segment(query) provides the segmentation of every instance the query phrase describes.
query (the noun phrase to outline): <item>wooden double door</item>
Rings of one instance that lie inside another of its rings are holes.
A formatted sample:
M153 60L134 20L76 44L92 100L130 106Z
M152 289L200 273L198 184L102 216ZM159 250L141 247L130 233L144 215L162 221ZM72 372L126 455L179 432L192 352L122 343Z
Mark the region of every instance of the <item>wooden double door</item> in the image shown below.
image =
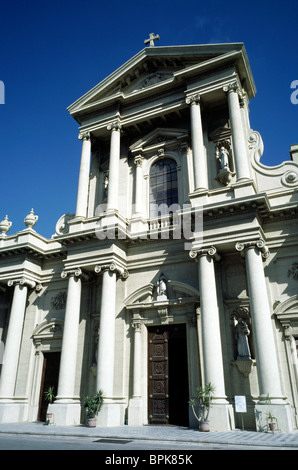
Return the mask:
M188 380L187 353L186 332L185 324L148 327L148 412L150 424L168 424L185 426L189 425L188 410L189 393Z

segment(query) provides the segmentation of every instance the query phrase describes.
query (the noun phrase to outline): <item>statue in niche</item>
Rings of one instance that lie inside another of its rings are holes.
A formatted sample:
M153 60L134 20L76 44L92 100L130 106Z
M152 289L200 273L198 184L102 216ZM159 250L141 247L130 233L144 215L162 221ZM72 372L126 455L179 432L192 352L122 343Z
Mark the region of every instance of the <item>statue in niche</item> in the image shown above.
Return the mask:
M229 154L227 149L226 148L222 146L218 152L217 150L217 157L220 161L221 169L225 169L225 168L229 170L229 162L228 158Z
M161 275L157 283L157 299L158 301L163 300L167 300L167 293L166 278L162 275Z
M243 319L239 319L237 324L235 328L235 336L237 343L237 347L238 355L237 360L247 360L251 359L251 355L248 340L248 336L250 335L250 331L247 324Z
M217 180L221 183L225 185L228 185L231 181L234 174L230 169L229 164L229 152L230 146L229 142L224 141L226 142L219 142L216 147L216 158L220 163L220 169L217 176Z

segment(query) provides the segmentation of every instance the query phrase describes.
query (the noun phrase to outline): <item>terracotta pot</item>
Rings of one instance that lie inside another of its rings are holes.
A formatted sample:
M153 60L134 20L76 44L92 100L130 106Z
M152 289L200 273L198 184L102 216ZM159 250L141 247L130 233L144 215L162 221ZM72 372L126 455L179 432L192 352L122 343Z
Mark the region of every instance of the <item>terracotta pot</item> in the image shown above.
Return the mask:
M96 423L97 419L95 418L88 418L88 427L96 427Z
M200 421L200 425L199 428L201 432L209 432L210 430L210 426L208 421L202 421L201 423Z

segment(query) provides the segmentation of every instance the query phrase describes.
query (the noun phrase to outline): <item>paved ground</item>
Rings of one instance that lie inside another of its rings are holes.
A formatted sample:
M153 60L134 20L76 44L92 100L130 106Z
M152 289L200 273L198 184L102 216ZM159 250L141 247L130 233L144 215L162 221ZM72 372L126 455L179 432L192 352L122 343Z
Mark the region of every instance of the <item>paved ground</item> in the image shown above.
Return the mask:
M206 433L187 428L175 426L147 426L133 427L129 426L88 428L84 426L64 426L46 425L42 423L10 423L6 424L0 424L0 440L1 438L1 433L11 434L44 435L67 436L103 438L136 439L147 440L145 439L160 441L158 440L177 442L190 442L236 445L247 445L263 447L272 446L293 449L298 449L298 430L288 433L281 433L277 432L273 433L245 431L239 430L223 432L210 432Z

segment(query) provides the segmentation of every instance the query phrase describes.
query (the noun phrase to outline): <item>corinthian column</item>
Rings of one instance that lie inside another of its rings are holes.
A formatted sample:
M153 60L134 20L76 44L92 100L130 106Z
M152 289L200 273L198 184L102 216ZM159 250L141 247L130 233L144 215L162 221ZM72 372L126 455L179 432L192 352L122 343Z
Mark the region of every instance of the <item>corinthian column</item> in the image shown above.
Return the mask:
M200 100L199 94L194 95L186 98L186 103L191 105L191 109L190 113L191 115L191 129L192 149L193 157L194 179L195 190L204 189L208 189L208 178L206 157L204 144L203 139L203 135L201 115Z
M248 158L248 149L243 127L238 94L239 89L236 82L223 88L226 93L227 91L228 99L228 103L232 134L234 154L236 170L236 176L237 180L250 178L250 174Z
M76 217L86 217L87 212L88 198L89 183L90 163L91 142L90 133L86 132L79 135L79 139L82 140L82 146L80 167L79 176L78 188L76 210Z
M49 411L53 412L56 425L80 424L80 404L79 397L75 393L75 386L77 359L78 338L79 330L80 305L81 301L81 280L82 272L79 267L77 270L62 272L61 278L69 278L66 304L64 325L60 365L57 396L55 402L49 407Z
M118 203L119 181L119 174L120 152L120 137L121 127L120 122L116 121L109 125L107 130L111 130L110 154L109 171L108 197L107 206L108 211L118 210Z
M190 251L190 257L195 258L198 264L198 270L201 316L204 380L205 384L210 383L215 387L215 395L213 411L210 415L210 420L214 423L210 426L215 430L231 429L231 422L232 414L227 410L231 407L226 400L223 365L223 359L221 343L218 301L214 268L214 260L220 259L214 246L196 251Z

